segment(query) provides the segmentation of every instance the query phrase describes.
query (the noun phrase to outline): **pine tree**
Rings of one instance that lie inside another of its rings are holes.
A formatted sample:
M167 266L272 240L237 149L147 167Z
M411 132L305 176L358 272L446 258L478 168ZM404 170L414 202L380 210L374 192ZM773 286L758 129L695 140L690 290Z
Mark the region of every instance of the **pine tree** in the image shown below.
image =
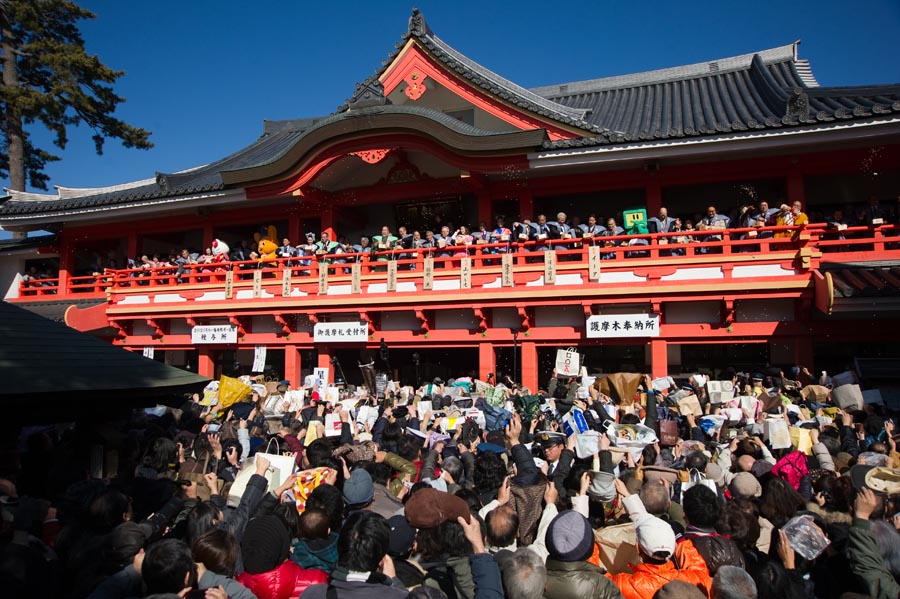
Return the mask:
M28 180L32 187L46 189L49 179L43 171L47 163L60 158L31 144L27 127L36 124L46 127L54 136L54 144L63 150L68 140L66 128L84 124L93 129L96 152L101 155L106 138L119 138L125 147L147 149L154 145L149 140L150 132L130 125L112 116L118 104L125 100L114 92L112 85L124 72L111 69L86 51L78 25L80 20L96 18L94 14L67 0L0 0L0 68L3 74L0 89L0 176L9 176L11 189L24 191Z

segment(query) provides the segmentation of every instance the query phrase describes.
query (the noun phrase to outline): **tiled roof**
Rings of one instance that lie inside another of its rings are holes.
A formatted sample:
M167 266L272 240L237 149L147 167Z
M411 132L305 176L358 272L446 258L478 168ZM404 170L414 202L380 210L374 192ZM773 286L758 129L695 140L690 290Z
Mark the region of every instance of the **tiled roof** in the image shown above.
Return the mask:
M545 143L545 149L554 149L704 136L744 131L771 129L878 116L900 112L900 84L853 88L819 87L806 61L797 60L796 43L762 52L657 71L535 88L531 90L557 103L588 111L587 121L610 132L599 136Z
M409 20L408 31L402 36L404 41L413 38L422 44L434 58L466 80L494 96L532 113L569 126L586 131L601 134L605 129L586 120L586 109L559 103L535 93L508 80L470 59L436 36L427 24L423 15L415 7ZM404 43L397 43L397 48L376 72L376 76L380 76L398 54Z

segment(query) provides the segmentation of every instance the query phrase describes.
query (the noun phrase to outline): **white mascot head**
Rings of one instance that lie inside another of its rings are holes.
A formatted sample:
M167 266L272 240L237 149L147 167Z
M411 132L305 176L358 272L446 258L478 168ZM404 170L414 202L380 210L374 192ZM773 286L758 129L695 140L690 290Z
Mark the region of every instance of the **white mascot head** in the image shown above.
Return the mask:
M229 246L223 241L218 239L214 239L211 245L211 250L213 255L217 257L223 256L227 258L230 251Z

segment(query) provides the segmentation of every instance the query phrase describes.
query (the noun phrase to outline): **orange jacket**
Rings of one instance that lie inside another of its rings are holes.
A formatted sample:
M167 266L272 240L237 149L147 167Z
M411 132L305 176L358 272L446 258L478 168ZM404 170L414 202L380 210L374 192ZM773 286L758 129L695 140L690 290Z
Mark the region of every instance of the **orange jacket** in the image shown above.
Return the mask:
M618 588L626 599L652 599L653 595L664 585L674 580L680 580L693 585L700 585L706 590L707 596L711 585L711 581L707 567L702 557L690 541L684 541L678 545L674 559L660 565L646 563L635 565L630 565L634 573L624 573L613 575L607 574Z
M793 225L807 225L809 222L808 216L802 212L794 216L793 221ZM784 214L785 213L779 212L776 218L776 226L786 226ZM780 238L788 238L793 236L793 232L789 231L783 231L775 234L775 237Z

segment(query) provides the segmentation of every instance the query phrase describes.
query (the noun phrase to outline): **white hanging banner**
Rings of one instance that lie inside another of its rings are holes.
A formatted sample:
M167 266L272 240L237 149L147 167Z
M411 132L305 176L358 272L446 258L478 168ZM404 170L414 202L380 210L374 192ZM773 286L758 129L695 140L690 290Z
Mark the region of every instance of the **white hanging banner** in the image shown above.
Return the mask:
M232 344L237 343L237 325L202 325L200 326L194 326L191 331L192 344Z
M368 324L359 322L319 322L314 325L314 342L341 343L367 342L368 338Z
M254 349L254 358L252 372L256 372L260 373L264 372L265 368L267 349L265 345L256 345Z
M586 322L586 337L591 338L615 338L638 337L659 337L659 314L640 313L638 314L599 315L590 316Z
M152 346L145 346L143 349L143 355L145 358L154 359L155 353L155 348Z

